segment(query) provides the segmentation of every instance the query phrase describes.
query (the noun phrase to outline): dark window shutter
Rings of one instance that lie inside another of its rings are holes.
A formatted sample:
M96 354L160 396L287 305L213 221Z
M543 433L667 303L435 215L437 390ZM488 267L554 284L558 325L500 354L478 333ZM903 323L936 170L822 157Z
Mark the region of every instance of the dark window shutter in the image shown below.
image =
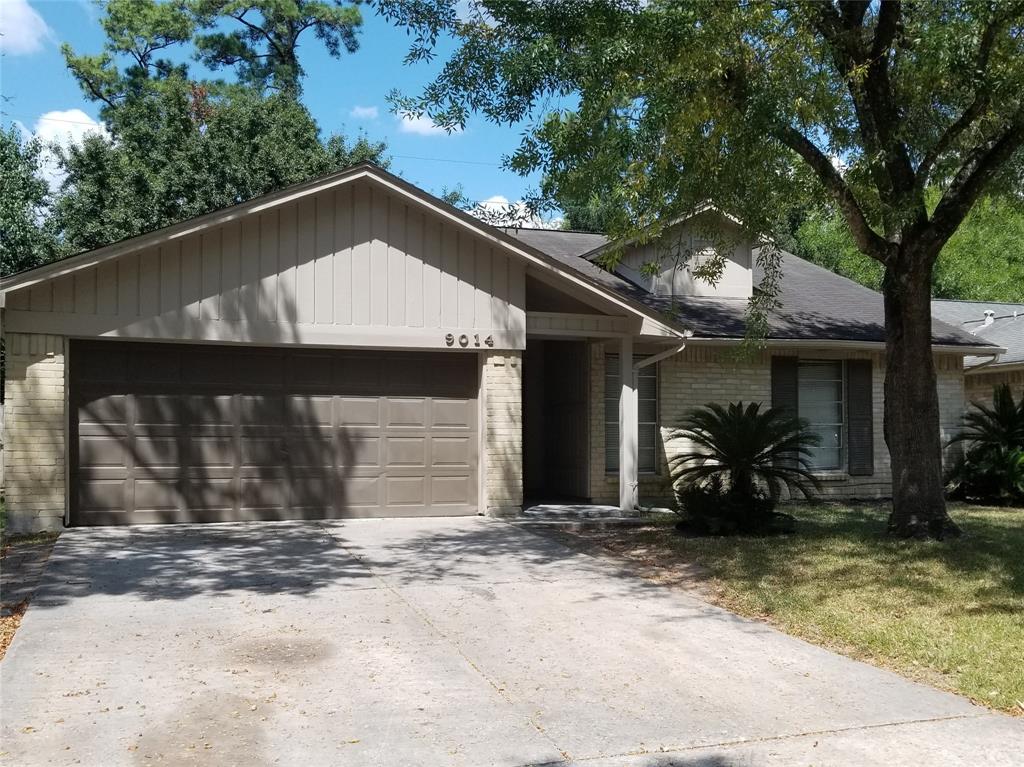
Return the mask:
M847 418L848 422L847 431L848 472L851 476L865 476L874 474L873 459L873 413L872 390L872 366L870 360L847 360Z
M771 359L771 383L772 407L782 410L793 417L798 417L799 412L798 391L798 371L799 361L797 357L782 357L776 356ZM776 461L779 463L796 465L793 457Z
M798 417L798 367L799 361L797 357L772 357L771 378L772 407L781 409L794 417Z

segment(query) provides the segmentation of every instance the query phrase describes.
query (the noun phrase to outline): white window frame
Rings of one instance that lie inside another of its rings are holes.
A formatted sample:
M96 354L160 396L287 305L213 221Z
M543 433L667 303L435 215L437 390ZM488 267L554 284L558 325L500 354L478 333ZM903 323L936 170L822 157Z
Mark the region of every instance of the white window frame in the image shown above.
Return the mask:
M810 447L812 456L809 460L811 471L815 473L837 473L845 471L848 459L847 450L847 439L848 417L847 409L848 401L846 365L845 360L837 359L806 359L802 358L798 360L797 383L797 394L798 416L804 418L801 408L803 402L800 369L804 366L828 364L838 367L839 373L839 411L841 419L839 423L825 423L813 424L807 419L813 433L817 433L822 429L838 429L839 434L838 457L838 464L823 466L816 463L814 457L821 448L817 447Z
M618 353L606 352L604 358L605 367L604 374L605 392L604 390L605 471L607 475L618 475L620 458L618 440L611 447L608 442L609 424L613 424L617 430L619 426L619 397L621 390L619 357ZM640 368L637 372L638 379L650 378L654 380L654 421L640 421L638 416L637 432L639 436L642 427L649 426L653 427L653 442L648 448L652 456L653 465L645 466L643 462L644 449L639 449L638 474L646 476L658 476L660 472L660 381L659 362ZM637 413L641 413L643 402L650 402L652 398L641 398L639 393L640 389L638 380L637 393ZM634 365L647 356L633 355ZM614 464L609 463L614 457Z

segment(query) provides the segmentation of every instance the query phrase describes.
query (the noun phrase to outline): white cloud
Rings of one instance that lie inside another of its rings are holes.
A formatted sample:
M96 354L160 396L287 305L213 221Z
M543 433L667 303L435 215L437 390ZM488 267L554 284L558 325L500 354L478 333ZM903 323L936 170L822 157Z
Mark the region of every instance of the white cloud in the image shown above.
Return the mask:
M379 110L377 106L363 106L357 105L350 111L350 116L355 119L372 120L376 120L379 116Z
M17 56L31 54L42 50L45 43L55 39L53 31L38 12L30 6L26 0L0 0L0 53Z
M447 129L437 125L427 116L414 116L406 114L400 117L400 132L425 136L448 135L462 133L461 129L455 129L449 132Z
M562 218L543 218L535 212L530 210L524 201L511 202L504 195L495 195L479 202L468 212L487 223L496 226L522 227L552 229L560 229L562 224Z
M44 149L41 165L42 174L49 184L52 191L57 191L65 175L60 171L56 157L49 145L57 144L63 147L82 144L84 137L94 132L104 136L110 136L104 126L79 109L49 111L39 117L31 134L48 146ZM23 133L29 133L25 127L19 124Z

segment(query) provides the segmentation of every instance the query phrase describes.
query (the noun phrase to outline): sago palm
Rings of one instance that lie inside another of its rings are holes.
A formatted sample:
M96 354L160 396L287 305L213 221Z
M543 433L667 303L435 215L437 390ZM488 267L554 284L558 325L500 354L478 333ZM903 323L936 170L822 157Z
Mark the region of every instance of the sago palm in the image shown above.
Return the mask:
M964 417L965 428L950 443L967 442L965 454L951 472L951 485L954 495L1003 502L1014 502L1024 499L1024 396L1016 403L1008 384L995 387L991 406L975 402Z
M799 494L809 498L820 485L811 472L810 458L812 450L820 441L818 436L807 431L806 423L777 408L761 409L760 403L737 402L726 405L710 403L689 413L680 426L669 434L668 439L688 439L697 449L676 455L668 463L674 486L682 488L718 485L733 494L754 499L764 489L772 501L778 501L784 486L792 496Z

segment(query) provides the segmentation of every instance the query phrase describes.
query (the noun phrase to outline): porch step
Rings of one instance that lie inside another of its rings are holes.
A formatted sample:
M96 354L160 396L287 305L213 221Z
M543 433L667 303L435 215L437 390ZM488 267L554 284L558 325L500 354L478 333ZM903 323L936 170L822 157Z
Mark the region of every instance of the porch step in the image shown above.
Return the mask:
M606 527L650 524L654 515L671 514L668 509L646 509L642 511L625 512L618 507L606 505L578 504L540 504L525 508L520 515L504 518L509 523L522 526L551 527L565 529L602 528Z

